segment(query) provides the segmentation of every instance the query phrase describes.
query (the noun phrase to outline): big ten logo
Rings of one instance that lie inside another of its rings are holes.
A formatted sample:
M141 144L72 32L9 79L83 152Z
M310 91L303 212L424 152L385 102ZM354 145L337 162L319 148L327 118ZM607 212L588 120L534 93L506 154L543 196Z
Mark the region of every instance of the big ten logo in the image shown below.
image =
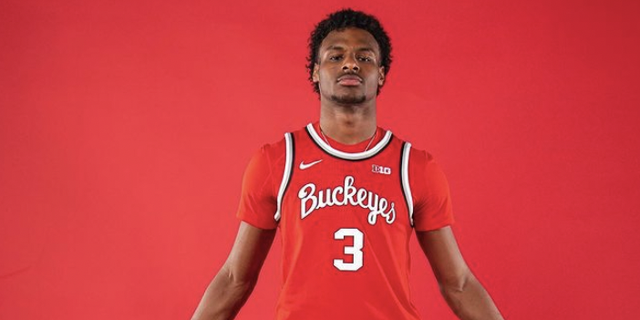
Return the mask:
M375 173L389 175L391 174L391 168L377 165L373 164L372 167L372 172Z

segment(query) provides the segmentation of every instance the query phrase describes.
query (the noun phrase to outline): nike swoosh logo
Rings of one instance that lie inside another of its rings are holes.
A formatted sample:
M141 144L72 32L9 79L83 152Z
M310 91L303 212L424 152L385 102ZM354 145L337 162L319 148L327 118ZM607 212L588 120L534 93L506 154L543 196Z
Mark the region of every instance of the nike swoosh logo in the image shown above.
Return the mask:
M322 159L306 164L305 164L303 160L298 167L302 170L304 170L311 167L312 166L322 161L324 159Z

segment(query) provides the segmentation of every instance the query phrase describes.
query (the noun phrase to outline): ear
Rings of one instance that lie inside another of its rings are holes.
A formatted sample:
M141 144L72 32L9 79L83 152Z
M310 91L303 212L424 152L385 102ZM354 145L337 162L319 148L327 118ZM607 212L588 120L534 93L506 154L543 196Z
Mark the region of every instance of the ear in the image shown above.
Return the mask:
M382 67L379 67L379 73L378 86L381 87L384 85L385 79L385 70L384 66L380 66Z
M314 83L318 83L319 81L319 74L318 76L319 67L318 63L315 63L314 66L312 75L312 79Z

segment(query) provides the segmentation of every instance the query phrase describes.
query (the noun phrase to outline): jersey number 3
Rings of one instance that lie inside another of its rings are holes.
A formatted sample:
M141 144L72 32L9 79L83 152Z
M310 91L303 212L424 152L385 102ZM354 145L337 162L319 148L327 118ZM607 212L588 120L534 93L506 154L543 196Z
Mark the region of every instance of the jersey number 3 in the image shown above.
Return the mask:
M362 232L358 229L354 228L342 228L334 233L334 240L343 240L347 237L353 237L353 246L344 246L344 254L353 256L352 262L346 262L342 259L334 259L333 263L335 267L339 270L344 271L356 271L360 269L363 265L363 254L362 250L364 242L364 236Z

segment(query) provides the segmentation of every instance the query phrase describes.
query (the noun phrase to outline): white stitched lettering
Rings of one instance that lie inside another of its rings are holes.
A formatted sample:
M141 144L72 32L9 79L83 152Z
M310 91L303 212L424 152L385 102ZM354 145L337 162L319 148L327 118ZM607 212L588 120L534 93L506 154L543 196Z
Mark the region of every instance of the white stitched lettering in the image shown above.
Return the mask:
M360 207L369 210L367 220L369 224L375 225L379 216L382 216L387 224L392 224L395 220L396 215L394 203L379 195L364 188L356 188L354 185L355 179L351 176L346 176L344 182L344 186L337 186L332 189L320 190L316 193L317 189L315 183L308 183L301 188L298 193L298 198L301 199L301 219L305 218L316 210L326 207L351 205ZM343 199L338 199L341 194Z

